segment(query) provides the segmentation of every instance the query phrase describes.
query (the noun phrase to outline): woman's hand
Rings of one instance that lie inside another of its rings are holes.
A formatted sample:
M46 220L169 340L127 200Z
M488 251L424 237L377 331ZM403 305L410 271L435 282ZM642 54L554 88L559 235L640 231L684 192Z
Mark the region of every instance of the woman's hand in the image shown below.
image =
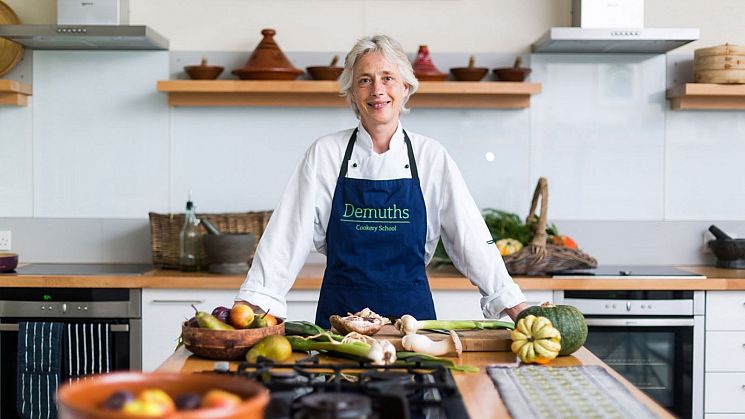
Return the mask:
M513 307L505 309L505 313L514 321L519 314L529 306L525 303L521 303Z

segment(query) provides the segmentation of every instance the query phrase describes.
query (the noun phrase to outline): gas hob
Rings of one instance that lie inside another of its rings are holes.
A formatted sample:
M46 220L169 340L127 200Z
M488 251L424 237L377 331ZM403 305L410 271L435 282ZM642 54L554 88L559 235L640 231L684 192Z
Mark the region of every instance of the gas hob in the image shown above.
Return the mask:
M445 367L422 364L377 366L366 362L348 362L344 364L321 363L317 357L310 357L298 361L294 364L275 364L268 360L261 360L257 363L241 363L236 371L224 371L225 365L216 364L216 369L204 373L213 373L237 375L259 382L269 389L271 398L265 414L266 419L354 418L383 419L414 419L425 418L432 419L469 418L468 414L451 372Z

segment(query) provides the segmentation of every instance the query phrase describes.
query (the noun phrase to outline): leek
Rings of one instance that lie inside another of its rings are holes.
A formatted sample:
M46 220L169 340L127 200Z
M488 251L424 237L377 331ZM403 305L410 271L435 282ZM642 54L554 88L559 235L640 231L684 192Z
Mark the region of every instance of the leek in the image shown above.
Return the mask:
M442 365L454 371L473 373L479 372L479 368L471 365L456 365L451 359L441 358L417 352L412 352L400 351L396 354L398 359L394 364L401 365L414 365L418 362L423 367L431 367L435 365Z
M510 322L494 320L482 320L478 321L468 320L418 320L410 315L403 315L395 324L396 328L404 334L408 334L415 333L419 330L473 330L496 329L514 329L514 323Z

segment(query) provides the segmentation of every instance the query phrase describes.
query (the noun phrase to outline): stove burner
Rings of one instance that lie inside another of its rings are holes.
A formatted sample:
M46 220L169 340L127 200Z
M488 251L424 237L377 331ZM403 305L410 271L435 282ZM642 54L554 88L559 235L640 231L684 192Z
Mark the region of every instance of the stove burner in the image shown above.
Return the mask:
M372 404L370 398L364 395L347 393L330 392L307 395L300 400L301 410L295 417L298 419L360 419L372 418Z
M361 374L361 378L364 380L366 379L370 381L381 381L392 384L400 384L402 385L415 382L414 375L405 372L386 370L371 370L373 371L368 371Z
M295 371L278 371L272 370L267 373L268 375L268 379L277 382L292 382L303 381L301 378L299 381L299 374Z
M360 379L366 389L376 394L397 394L406 397L415 393L415 385L416 381L414 375L402 371L380 370L365 371L360 375Z

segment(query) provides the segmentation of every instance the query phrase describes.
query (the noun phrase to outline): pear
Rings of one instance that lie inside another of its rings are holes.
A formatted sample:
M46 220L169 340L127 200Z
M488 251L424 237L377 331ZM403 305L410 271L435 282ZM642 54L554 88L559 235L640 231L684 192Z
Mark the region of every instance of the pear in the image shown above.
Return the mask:
M288 359L292 353L292 346L286 337L281 335L271 335L263 338L248 351L246 355L246 360L250 363L255 363L260 355L276 362L282 362Z

